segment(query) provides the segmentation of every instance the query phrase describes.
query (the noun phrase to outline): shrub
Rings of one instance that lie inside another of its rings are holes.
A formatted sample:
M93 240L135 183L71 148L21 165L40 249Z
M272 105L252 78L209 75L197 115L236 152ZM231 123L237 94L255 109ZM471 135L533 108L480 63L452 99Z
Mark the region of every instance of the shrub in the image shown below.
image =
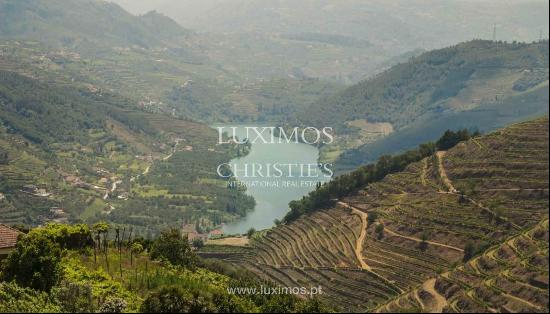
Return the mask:
M255 312L255 308L251 302L247 300L238 298L232 295L225 293L215 293L212 299L218 313L248 313Z
M421 235L421 241L419 245L420 250L425 251L428 247L428 242L430 235L427 231L423 231Z
M101 313L120 313L124 312L127 307L127 302L124 300L120 298L110 298L100 306L99 311Z
M99 304L114 298L122 299L127 302L127 307L126 311L132 312L136 312L139 308L141 301L135 291L132 291L125 288L122 283L114 279L100 267L96 270L90 269L83 264L81 259L78 255L74 257L68 257L63 260L63 273L65 280L84 286L89 285L91 288L94 302L99 302Z
M68 281L63 281L59 286L54 288L52 292L64 312L73 313L91 313L95 311L94 303L93 300L92 287L88 284L77 283Z
M301 302L298 307L297 312L302 313L334 313L333 309L332 309L319 299L317 298L310 298L305 301Z
M269 298L261 308L261 312L266 313L290 313L297 312L297 298L293 296L286 294L275 294Z
M76 225L56 224L49 224L44 227L34 229L29 232L29 236L36 236L48 238L53 242L58 244L63 249L79 250L91 247L93 246L93 240L91 232L87 225L80 224Z
M375 232L377 235L377 239L379 240L383 238L384 232L384 225L382 224L378 224L377 226L376 224Z
M12 282L13 283L0 283L0 313L19 313L23 312L34 313L46 313L61 312L61 308L53 302L49 296L46 293L37 291L27 288L23 288Z
M491 245L491 243L483 241L477 244L477 245L470 241L465 245L464 252L463 261L466 262L475 256L482 253L488 249Z
M176 286L171 286L167 287L163 287L157 291L150 294L144 301L141 307L141 311L145 313L203 313L214 312L213 306L210 306L202 296L192 294L188 291Z

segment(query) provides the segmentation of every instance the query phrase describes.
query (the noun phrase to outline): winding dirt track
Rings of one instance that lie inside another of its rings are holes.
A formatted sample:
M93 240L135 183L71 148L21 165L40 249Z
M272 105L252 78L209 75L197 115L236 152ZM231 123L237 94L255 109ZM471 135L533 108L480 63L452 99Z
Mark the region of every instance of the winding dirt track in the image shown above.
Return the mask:
M371 267L366 263L364 259L362 254L363 248L363 244L366 237L366 232L368 224L368 214L362 211L352 208L352 214L358 215L361 219L362 223L362 226L360 235L357 239L355 249L355 254L362 268L369 271L372 271Z
M453 185L451 181L448 177L444 166L443 160L446 154L446 151L438 151L436 154L438 158L439 167L439 174L445 185L450 193L458 193L458 191Z
M362 252L363 252L363 244L366 237L367 230L368 224L368 214L344 202L340 201L339 200L338 205L343 206L352 210L351 213L360 217L362 223L360 236L357 238L356 243L354 250L357 259L362 269L372 272L372 269L364 260Z
M428 280L422 285L423 290L429 293L434 299L434 304L430 305L431 306L425 308L425 310L429 310L430 313L442 313L444 308L448 305L446 298L439 293L435 288L436 279L434 278L433 278Z

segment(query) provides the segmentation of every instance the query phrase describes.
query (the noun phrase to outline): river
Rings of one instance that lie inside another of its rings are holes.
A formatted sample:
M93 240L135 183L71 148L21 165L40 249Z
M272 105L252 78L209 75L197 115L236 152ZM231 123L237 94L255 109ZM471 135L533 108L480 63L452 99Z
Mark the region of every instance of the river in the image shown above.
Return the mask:
M314 189L317 182L324 182L331 179L322 174L314 178L307 178L284 171L283 175L279 178L272 177L268 178L248 178L237 172L235 176L242 184L247 185L247 193L256 199L256 208L241 220L224 225L224 232L228 234L245 233L251 228L260 230L272 227L275 219L282 219L289 210L288 205L290 201L300 199ZM252 145L250 153L244 157L234 159L230 162L241 169L247 165L258 164L265 165L278 163L283 164L317 164L319 151L315 146L299 143L266 143L258 141ZM227 132L232 132L228 127L237 127L236 134L240 140L246 138L246 132L245 125L216 125L215 127L225 126ZM259 125L247 125L257 127Z

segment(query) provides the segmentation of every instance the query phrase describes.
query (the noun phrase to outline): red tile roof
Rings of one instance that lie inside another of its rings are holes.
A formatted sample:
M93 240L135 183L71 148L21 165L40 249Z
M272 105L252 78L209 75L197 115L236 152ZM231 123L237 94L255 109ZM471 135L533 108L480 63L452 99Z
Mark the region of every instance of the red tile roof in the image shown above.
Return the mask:
M210 233L208 234L213 235L222 235L224 234L223 230L218 229L210 231Z
M19 231L2 224L0 224L0 249L6 248L10 248L15 247L17 240L18 236L23 233Z

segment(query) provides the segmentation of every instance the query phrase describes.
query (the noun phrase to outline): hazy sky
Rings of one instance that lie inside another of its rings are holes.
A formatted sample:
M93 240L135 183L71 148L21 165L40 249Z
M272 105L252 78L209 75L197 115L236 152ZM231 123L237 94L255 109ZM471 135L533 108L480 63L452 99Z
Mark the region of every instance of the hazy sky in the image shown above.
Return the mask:
M528 41L537 40L541 31L544 38L548 38L548 0L111 0L134 14L142 14L152 10L160 12L174 19L183 26L201 32L254 32L275 33L312 32L333 33L371 39L379 37L381 32L394 36L394 40L403 40L396 34L411 32L427 41L443 41L447 44L475 38L490 39L494 23L498 28L498 39ZM446 42L443 37L449 37Z

